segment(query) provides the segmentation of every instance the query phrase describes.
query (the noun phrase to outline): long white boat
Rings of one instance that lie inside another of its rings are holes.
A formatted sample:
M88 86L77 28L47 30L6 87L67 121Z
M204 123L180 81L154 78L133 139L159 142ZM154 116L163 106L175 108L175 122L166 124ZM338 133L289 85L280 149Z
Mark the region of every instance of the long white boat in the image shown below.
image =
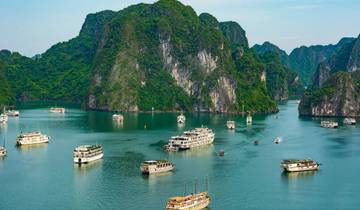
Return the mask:
M18 136L17 136L16 140L16 144L20 146L21 145L30 145L35 144L48 143L50 137L38 131L34 131L34 132L27 133L23 133Z
M141 164L140 168L142 173L145 174L151 174L167 172L172 171L175 167L175 165L169 161L165 160L149 160L151 161L146 161Z
M281 164L281 167L287 172L296 172L309 171L318 170L320 166L320 164L315 161L310 159L298 160L292 159L288 159L290 160L283 160Z
M0 124L4 124L7 123L8 119L8 116L5 114L0 114Z
M4 113L6 113L6 115L14 117L19 117L20 113L19 111L15 110L8 110Z
M321 121L320 126L324 128L338 128L338 123L333 121Z
M207 192L199 192L201 193L186 195L188 196L179 196L170 198L167 202L166 206L166 210L200 210L206 208L210 203L211 202L211 198Z
M344 124L351 125L355 125L356 123L356 119L354 118L345 118L343 121Z
M82 145L80 146L79 146L74 149L74 153L73 158L74 158L74 162L78 164L88 163L93 161L101 159L103 157L103 153L102 146L100 145Z
M211 144L213 143L215 136L214 132L210 129L206 127L202 127L200 128L196 128L194 129L189 131L185 131L182 135L178 136L174 136L170 139L168 144L163 147L167 151L174 151L185 150Z
M57 107L52 107L52 109L51 107L49 111L52 113L65 113L66 109L65 111L65 108Z

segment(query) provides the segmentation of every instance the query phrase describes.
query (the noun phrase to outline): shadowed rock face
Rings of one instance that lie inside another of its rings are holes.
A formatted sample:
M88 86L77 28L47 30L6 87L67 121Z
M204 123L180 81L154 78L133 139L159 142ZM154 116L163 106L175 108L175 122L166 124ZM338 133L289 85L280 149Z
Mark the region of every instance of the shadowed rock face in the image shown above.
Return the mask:
M339 116L343 117L350 116L360 116L360 95L359 82L360 76L359 72L353 73L338 72L334 74L324 83L322 88L315 90L310 93L304 95L299 106L299 111L300 115L317 116Z
M331 58L319 64L316 74L315 73L313 88L303 96L299 109L300 115L325 116L360 116L360 76L359 60L360 56L359 52L360 48L360 37L357 39L350 43L346 44Z

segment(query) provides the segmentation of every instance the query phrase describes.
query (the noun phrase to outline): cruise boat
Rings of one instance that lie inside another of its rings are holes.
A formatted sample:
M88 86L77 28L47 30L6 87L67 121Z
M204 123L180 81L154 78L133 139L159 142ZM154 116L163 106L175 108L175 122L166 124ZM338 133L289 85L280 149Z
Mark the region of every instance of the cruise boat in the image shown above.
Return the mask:
M140 167L142 173L145 174L151 174L167 172L172 171L175 167L175 165L169 161L165 160L150 160L142 163Z
M0 124L4 124L7 123L8 119L8 116L5 114L0 114Z
M8 110L4 113L6 113L6 115L14 117L19 117L20 113L19 111L15 110Z
M320 166L320 164L313 160L309 159L299 160L294 159L291 159L287 160L283 160L281 163L281 167L287 172L294 172L311 171L318 170Z
M231 130L235 129L235 121L227 121L227 128Z
M170 139L168 144L163 147L167 151L174 151L185 150L211 144L213 143L215 136L214 132L210 129L206 127L202 127L200 128L196 128L194 129L189 131L185 131L182 135L178 136L174 136Z
M0 146L0 157L3 157L7 155L7 150L4 148L6 147Z
M97 160L101 159L103 157L103 153L102 146L100 145L83 145L76 147L74 150L74 162L78 164L87 163Z
M18 146L23 145L39 144L44 143L48 143L49 139L49 136L45 135L38 131L34 131L36 132L24 133L20 134L16 139L16 143Z
M320 126L324 128L338 128L338 123L333 121L321 121Z
M246 118L246 123L247 125L251 125L252 123L252 117L249 113Z
M211 198L207 192L202 192L198 193L192 194L185 196L183 196L173 197L168 200L166 206L166 210L200 210L206 208L210 203L211 202Z
M65 111L65 108L56 107L52 107L51 109L50 107L50 112L53 113L65 113L66 109Z
M281 137L277 137L274 141L275 144L280 144L282 142L282 138Z
M113 121L119 123L123 123L124 119L123 115L119 114L113 114L112 117Z
M356 123L356 119L354 118L345 118L343 121L344 124L351 125L355 125Z
M184 116L181 112L181 114L177 116L177 123L180 124L184 124L186 120L185 114Z

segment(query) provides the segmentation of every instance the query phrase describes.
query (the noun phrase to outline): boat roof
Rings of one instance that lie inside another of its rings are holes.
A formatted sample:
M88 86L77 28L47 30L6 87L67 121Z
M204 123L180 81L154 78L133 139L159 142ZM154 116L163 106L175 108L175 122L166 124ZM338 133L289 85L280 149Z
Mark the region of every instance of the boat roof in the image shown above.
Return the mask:
M143 164L150 164L165 163L170 163L170 161L166 160L147 160L149 161L144 161Z
M283 160L283 163L295 163L310 162L316 162L314 160L310 159L287 159Z
M81 145L75 148L75 150L88 150L100 147L102 146L97 144L95 145Z

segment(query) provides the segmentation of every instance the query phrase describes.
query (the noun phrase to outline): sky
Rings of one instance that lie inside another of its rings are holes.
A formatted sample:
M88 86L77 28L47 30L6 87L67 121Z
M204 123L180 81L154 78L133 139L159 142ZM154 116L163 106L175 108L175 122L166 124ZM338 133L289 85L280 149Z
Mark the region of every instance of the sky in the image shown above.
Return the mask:
M245 29L250 45L259 44L269 41L277 45L289 53L295 48L303 45L307 46L319 44L335 44L343 37L357 37L360 32L360 0L180 0L184 4L192 6L198 14L205 12L212 14L220 21L236 21ZM147 3L153 3L153 0L72 0L0 0L0 49L6 49L19 52L27 56L31 56L44 52L54 44L68 40L77 36L85 19L86 15L107 9L117 11L130 5L142 2Z

